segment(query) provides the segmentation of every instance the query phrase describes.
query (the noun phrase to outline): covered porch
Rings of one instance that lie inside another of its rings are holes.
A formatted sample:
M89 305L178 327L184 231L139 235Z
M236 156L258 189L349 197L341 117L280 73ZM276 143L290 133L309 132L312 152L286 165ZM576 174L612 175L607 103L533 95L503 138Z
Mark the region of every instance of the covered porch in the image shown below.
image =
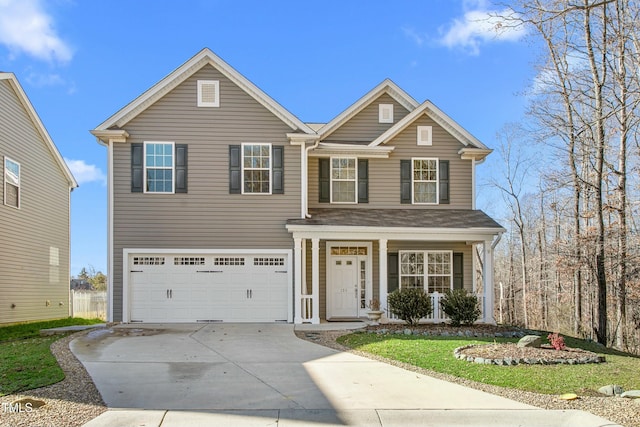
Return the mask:
M476 210L374 209L316 209L310 211L310 218L289 220L286 227L294 239L294 324L306 323L319 324L321 320L342 321L366 317L371 299L377 299L386 315L383 320L395 321L388 309L387 296L396 289L406 287L422 288L432 297L433 314L423 322L441 323L447 319L440 309L439 300L447 289L463 288L477 295L481 303L482 315L480 322L495 323L493 316L493 248L504 229L484 213ZM475 245L481 246L481 262L476 262Z

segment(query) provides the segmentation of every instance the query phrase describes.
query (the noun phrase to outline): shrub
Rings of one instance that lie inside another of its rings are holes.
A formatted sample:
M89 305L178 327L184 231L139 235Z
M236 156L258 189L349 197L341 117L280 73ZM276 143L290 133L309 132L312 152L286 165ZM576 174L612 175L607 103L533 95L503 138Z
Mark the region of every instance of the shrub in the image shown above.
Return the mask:
M388 303L390 311L411 326L418 324L420 319L431 314L432 310L431 299L422 289L400 289L395 291L388 295Z
M450 319L452 326L471 325L479 318L481 311L478 305L478 300L476 296L468 293L463 289L458 289L451 291L446 291L444 296L440 301L440 305L443 311Z
M547 336L547 337L552 347L556 350L564 350L566 347L563 337L557 333L552 333Z

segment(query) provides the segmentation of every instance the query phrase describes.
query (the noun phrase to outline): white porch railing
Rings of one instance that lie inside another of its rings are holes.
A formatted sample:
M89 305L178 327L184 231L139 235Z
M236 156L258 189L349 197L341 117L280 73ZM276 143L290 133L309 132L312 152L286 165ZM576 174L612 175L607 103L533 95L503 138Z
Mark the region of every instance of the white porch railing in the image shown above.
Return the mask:
M419 323L441 323L445 322L449 319L442 310L440 305L440 301L446 294L435 292L428 295L431 300L432 312L430 316L421 319ZM478 321L481 322L484 318L485 307L484 306L484 295L476 295L481 310L481 314ZM387 309L387 318L391 321L398 321L401 320Z
M313 315L312 304L312 299L313 301L312 295L301 295L301 318L303 323L308 322L312 322Z

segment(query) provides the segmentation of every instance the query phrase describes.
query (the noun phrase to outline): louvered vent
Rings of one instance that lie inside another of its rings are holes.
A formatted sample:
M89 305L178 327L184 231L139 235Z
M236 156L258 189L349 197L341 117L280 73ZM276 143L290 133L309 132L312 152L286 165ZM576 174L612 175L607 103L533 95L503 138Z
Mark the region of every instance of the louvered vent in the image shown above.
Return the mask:
M420 145L432 145L432 127L430 126L418 126L417 133L417 144Z
M219 81L209 80L198 80L198 107L219 107Z

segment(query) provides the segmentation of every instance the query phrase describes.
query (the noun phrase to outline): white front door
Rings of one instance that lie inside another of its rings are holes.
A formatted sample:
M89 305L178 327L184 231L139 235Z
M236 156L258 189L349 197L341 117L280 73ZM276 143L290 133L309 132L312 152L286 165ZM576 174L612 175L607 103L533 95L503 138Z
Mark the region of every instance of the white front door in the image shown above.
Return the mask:
M330 299L327 309L327 318L340 317L358 317L359 295L358 264L358 258L355 256L331 256L331 269L329 285Z

